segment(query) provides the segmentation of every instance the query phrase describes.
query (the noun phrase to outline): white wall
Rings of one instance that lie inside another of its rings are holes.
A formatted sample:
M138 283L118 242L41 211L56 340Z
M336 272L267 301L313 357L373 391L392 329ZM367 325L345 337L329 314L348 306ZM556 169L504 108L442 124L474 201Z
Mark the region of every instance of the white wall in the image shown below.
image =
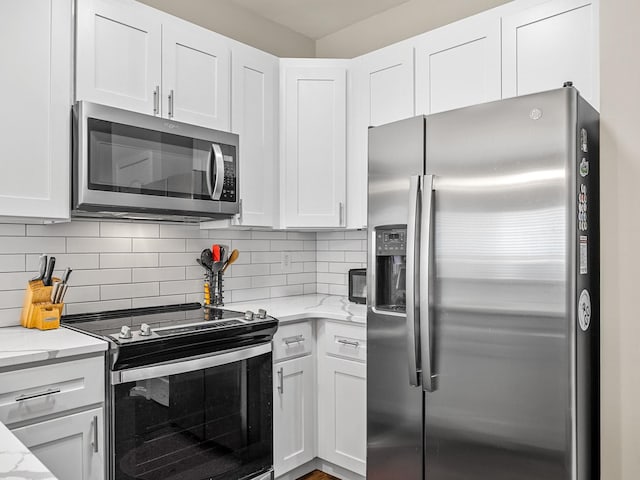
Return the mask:
M364 20L320 39L316 40L316 57L352 58L388 45L414 36L508 2L510 0L410 0L398 6Z
M636 0L602 0L600 4L601 15L601 233L602 355L602 426L603 480L636 480L640 478L640 315L638 293L640 286L640 200L638 185L640 178L640 146L638 142L640 101L640 56L637 49L640 44L640 3Z
M315 57L315 42L309 38L274 22L270 21L236 5L230 0L140 0L141 2L231 38L281 57Z

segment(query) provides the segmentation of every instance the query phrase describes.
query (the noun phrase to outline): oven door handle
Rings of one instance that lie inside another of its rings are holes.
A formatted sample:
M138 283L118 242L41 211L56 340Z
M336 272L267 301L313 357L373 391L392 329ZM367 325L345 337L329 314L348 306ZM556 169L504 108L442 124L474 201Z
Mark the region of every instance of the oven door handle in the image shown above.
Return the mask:
M148 379L180 374L224 365L244 360L268 353L272 351L272 347L271 342L251 347L229 350L207 356L188 359L169 363L155 364L151 366L112 372L111 377L111 384L114 385Z

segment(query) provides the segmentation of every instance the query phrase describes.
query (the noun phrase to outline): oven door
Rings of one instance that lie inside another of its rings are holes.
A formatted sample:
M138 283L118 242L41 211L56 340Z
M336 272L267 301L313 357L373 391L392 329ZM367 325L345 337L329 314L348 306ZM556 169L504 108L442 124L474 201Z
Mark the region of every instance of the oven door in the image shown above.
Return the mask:
M74 213L90 212L107 214L111 212L161 213L179 215L190 215L216 218L222 215L238 213L237 179L238 141L237 135L86 102L78 102L74 108L74 192L73 205Z
M110 478L114 480L231 480L269 477L273 462L272 447L272 356L271 343L219 353L215 355L127 370L112 373L110 434L111 452Z

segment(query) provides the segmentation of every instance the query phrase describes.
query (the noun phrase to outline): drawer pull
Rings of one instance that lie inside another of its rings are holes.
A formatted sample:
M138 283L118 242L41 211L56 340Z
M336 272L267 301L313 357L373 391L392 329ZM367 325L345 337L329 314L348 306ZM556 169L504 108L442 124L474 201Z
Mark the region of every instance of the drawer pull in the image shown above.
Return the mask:
M20 395L14 399L16 402L23 401L36 398L50 395L54 394L59 393L61 392L60 388L54 388L56 389L50 388L52 389L47 389L46 391L33 394L26 394Z
M92 442L93 450L97 454L99 450L99 443L98 420L98 416L94 416L92 421L93 431L93 437L94 437Z
M337 342L344 345L353 346L354 348L358 348L360 345L361 344L357 341L353 341L344 339L338 339Z
M283 376L283 367L282 367L277 370L278 377L278 384L277 388L280 394L282 394L284 393Z
M302 335L297 335L295 336L283 338L283 342L288 346L295 343L302 343L305 341L305 337Z

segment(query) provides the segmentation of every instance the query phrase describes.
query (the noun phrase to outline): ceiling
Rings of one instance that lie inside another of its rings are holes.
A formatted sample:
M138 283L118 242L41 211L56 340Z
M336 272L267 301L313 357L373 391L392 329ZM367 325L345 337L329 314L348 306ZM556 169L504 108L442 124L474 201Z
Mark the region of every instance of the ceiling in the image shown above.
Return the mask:
M231 0L231 2L258 15L284 26L309 38L316 40L365 19L399 5L405 3L410 0Z

